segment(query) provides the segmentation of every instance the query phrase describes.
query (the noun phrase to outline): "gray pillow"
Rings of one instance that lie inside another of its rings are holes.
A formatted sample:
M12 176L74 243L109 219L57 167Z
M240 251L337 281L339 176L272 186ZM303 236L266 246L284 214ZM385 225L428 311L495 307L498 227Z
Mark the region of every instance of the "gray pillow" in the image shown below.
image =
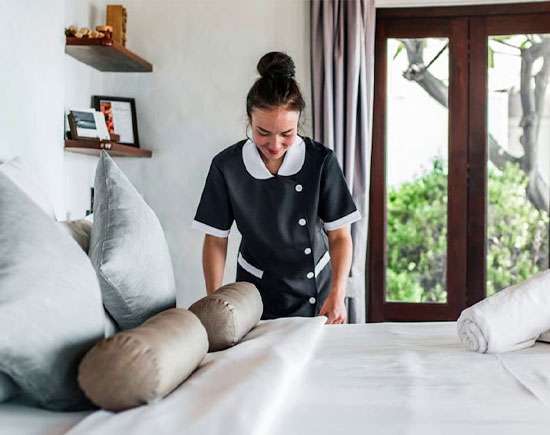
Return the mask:
M87 408L91 405L78 387L76 376L78 364L85 352L104 336L104 318L98 281L88 257L67 234L6 176L0 172L0 372L9 376L25 396L46 408L57 410L75 410Z
M19 393L19 389L10 377L5 374L0 372L0 402L9 400L15 396Z
M135 329L124 331L97 343L84 357L79 367L78 379L82 388L90 399L100 407L114 411L118 411L157 401L171 392L192 373L206 355L208 347L207 334L201 323L193 313L181 308L174 308L162 312L152 317Z
M87 255L89 248L89 242L93 220L92 220L90 215L83 219L68 221L64 221L58 222L58 225L72 237ZM105 337L110 337L119 331L116 323L105 309L104 311L105 323ZM0 378L0 398L2 388Z
M162 227L155 214L124 174L106 152L102 152L97 167L94 188L94 218L91 235L89 254L98 276L103 296L103 303L113 318L122 329L129 329L137 326L153 315L168 308L175 306L175 284L172 263Z
M259 292L253 284L246 282L236 282L221 287L213 293L194 303L189 309L201 320L208 334L209 346L209 351L216 351L225 349L238 343L260 320L263 310L262 300Z

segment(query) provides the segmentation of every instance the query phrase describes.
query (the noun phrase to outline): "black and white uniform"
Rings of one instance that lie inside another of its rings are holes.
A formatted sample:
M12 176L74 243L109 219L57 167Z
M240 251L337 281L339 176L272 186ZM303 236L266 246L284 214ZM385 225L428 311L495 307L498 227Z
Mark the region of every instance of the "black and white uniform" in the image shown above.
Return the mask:
M264 307L262 319L293 316L316 316L330 290L331 272L327 232L361 219L361 215L352 198L341 170L333 151L307 137L297 136L296 142L288 149L278 173L274 175L267 169L254 142L250 140L242 140L217 154L212 161L192 227L218 237L228 237L234 219L242 237L237 260L237 281L246 281L255 284L261 295Z

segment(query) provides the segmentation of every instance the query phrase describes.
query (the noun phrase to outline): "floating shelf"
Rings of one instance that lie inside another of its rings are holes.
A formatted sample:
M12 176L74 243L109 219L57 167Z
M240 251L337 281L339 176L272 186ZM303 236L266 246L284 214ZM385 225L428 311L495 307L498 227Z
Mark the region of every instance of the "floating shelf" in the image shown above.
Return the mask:
M100 71L107 72L153 72L153 65L139 56L127 49L123 46L109 38L92 39L86 38L66 37L66 41L65 52L80 61L95 68Z
M148 158L152 157L152 152L151 150L115 143L102 143L98 141L90 140L77 140L65 139L65 150L72 152L91 155L99 155L103 149L113 156L124 157L137 157Z

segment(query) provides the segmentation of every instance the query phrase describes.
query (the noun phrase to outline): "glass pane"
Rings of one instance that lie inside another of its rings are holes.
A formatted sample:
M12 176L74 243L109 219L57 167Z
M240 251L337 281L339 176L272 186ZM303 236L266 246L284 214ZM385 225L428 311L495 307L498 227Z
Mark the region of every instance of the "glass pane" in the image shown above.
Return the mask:
M388 39L387 76L386 167L387 187L387 239L386 300L397 302L425 302L446 303L447 232L448 117L449 52L447 38L420 38L416 39Z
M535 273L548 268L548 225L550 142L550 94L547 90L548 74L550 67L550 35L518 35L490 36L488 42L488 148L487 249L487 296L492 294L510 285L520 282Z

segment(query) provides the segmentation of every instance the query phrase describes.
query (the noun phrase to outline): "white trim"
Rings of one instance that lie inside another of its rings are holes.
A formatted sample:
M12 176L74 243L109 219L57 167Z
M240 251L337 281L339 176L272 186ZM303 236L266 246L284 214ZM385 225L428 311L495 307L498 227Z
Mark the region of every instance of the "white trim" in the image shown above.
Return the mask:
M263 162L256 146L252 141L248 140L243 146L242 151L242 156L245 167L251 176L257 179L268 179L273 177Z
M230 229L228 230L221 230L217 228L210 226L198 221L194 220L193 220L192 224L192 228L197 229L203 232L217 237L226 238L228 237L230 233Z
M263 274L263 270L261 270L255 267L249 263L243 258L241 253L239 252L237 261L241 267L251 274L255 276L260 279L262 278Z
M242 158L246 169L250 175L257 179L268 179L274 177L265 165L261 157L256 144L250 139L243 145L242 152ZM285 154L284 159L277 173L279 175L288 176L293 175L300 171L305 161L305 143L301 137L297 136L295 143L289 147Z
M361 219L361 214L359 210L355 210L355 211L339 219L329 222L324 222L324 229L328 231L334 230L339 228L357 221Z
M330 256L329 251L326 251L324 255L321 258L315 267L315 268L314 274L316 278L324 268L329 262L330 260Z
M301 137L297 136L296 142L290 147L288 149L282 164L278 171L278 175L286 176L290 176L295 174L300 171L304 163L305 159L305 143Z
M239 252L237 260L238 264L245 270L254 276L260 279L263 277L264 271L255 267L249 263L245 260L240 252ZM314 276L317 277L330 261L330 256L329 251L326 251L324 255L320 259L315 267Z

